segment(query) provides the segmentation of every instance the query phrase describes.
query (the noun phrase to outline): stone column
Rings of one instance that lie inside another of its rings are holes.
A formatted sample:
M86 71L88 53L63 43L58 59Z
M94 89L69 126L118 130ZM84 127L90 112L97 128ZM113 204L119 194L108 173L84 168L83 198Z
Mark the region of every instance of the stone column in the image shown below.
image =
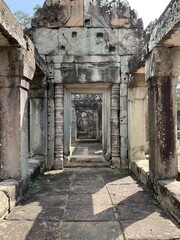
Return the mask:
M27 179L28 173L28 96L29 82L32 78L34 74L35 64L34 58L27 52L20 49L12 48L6 49L1 49L0 54L0 157L1 167L0 172L1 178L5 179L10 178L16 178ZM27 58L29 60L26 62Z
M110 89L106 89L103 94L102 107L102 142L103 152L105 159L109 161L111 158L111 120L111 102Z
M129 159L130 161L139 160L145 160L146 140L146 102L147 90L145 84L145 74L140 74L136 73L131 76L129 87L128 96L128 136L129 142L128 146L129 150L128 153Z
M39 74L36 74L34 78L30 85L30 91L29 95L30 101L30 148L29 152L31 157L36 156L42 157L45 161L45 165L47 166L47 98L46 81L44 77Z
M55 160L54 167L55 169L59 169L63 168L63 154L64 150L63 146L64 130L63 132L64 126L64 108L63 104L64 100L64 89L63 84L55 84Z
M128 111L127 104L128 98L127 100L128 90L128 78L127 74L123 73L121 73L120 93L120 105L119 109L120 113L120 153L121 165L121 169L123 168L127 168L129 167L128 162L128 141L127 137L128 123Z
M71 147L71 129L72 119L72 115L71 98L71 91L64 87L64 154L65 156L69 156L70 155Z
M174 58L170 49L159 47L154 49L150 57L146 62L146 77L148 85L148 99L149 121L149 154L150 152L149 160L149 164L150 178L155 181L159 179L171 179L176 178L177 174L176 144L176 81L173 75L174 62Z
M112 165L115 167L120 167L120 131L119 127L120 127L119 121L120 117L120 110L119 106L120 100L120 89L119 84L114 84L112 85L111 94L111 115L111 129L112 153Z

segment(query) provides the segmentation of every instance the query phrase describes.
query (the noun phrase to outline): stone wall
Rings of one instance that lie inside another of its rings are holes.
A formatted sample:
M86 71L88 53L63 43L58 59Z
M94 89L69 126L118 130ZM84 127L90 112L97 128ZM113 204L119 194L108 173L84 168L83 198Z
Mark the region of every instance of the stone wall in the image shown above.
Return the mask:
M72 2L66 0L60 1L51 1L47 0L44 4L42 8L38 10L32 22L32 28L30 32L31 37L40 54L46 61L48 65L50 74L49 85L52 90L51 95L49 99L50 109L49 113L51 121L48 121L48 133L51 137L48 148L50 149L49 158L54 157L53 148L56 149L56 142L69 146L69 126L60 134L55 134L53 139L53 133L56 132L56 125L59 129L61 124L63 128L63 117L59 123L58 108L53 113L53 105L57 103L52 89L62 85L67 84L71 85L74 84L78 85L75 93L80 93L82 86L87 86L85 91L86 95L90 91L92 84L109 84L111 93L110 108L112 105L111 115L111 119L105 119L110 122L110 132L111 144L108 148L112 159L112 163L117 166L127 167L128 163L127 158L127 106L128 60L135 51L142 36L142 22L126 1L114 1L107 3L99 1L81 0L76 0ZM94 88L95 93L102 93L102 90L98 90L98 86ZM65 117L68 114L66 110L67 106L63 105ZM48 165L55 167L56 160ZM118 94L113 94L115 90ZM58 125L53 123L58 121ZM109 138L107 134L104 138ZM68 153L69 149L64 151ZM64 103L66 98L65 94Z

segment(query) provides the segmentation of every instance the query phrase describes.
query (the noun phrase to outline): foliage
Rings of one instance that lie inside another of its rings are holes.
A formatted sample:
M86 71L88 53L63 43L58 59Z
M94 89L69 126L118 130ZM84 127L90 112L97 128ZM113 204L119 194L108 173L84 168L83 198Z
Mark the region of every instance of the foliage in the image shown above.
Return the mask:
M176 94L177 106L177 110L180 110L180 88L177 88L176 90Z
M14 13L14 14L18 21L22 26L23 29L30 28L31 26L31 20L32 18L35 14L38 9L42 7L38 4L33 8L34 14L33 12L33 16L32 16L29 14L25 12L19 10Z
M39 4L37 4L33 9L34 12L33 17L37 11L37 10L41 8L41 5Z
M14 14L20 24L22 25L23 29L28 28L30 28L31 24L31 19L32 17L27 13L20 11L16 11Z

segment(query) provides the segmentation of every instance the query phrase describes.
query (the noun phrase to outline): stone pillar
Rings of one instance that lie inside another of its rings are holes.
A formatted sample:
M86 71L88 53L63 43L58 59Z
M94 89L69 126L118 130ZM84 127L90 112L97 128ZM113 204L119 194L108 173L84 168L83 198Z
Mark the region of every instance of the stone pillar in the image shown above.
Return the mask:
M0 174L2 179L13 178L18 178L25 179L28 175L28 98L29 80L31 80L34 74L35 65L34 58L26 52L20 49L12 48L6 49L1 49L0 54L0 157L1 165ZM25 61L28 59L28 62Z
M120 131L119 127L120 111L119 105L120 101L120 89L119 84L114 84L112 85L111 94L111 128L112 152L112 165L115 167L120 167Z
M64 87L64 154L65 156L69 156L70 155L71 147L71 129L72 119L72 115L71 98L71 93L68 89Z
M139 160L145 160L146 142L146 106L147 100L146 102L147 90L145 84L145 74L138 74L136 73L131 76L129 87L128 96L128 136L129 142L128 146L129 150L128 153L129 159L130 161Z
M121 164L121 168L128 168L128 141L127 137L128 125L128 113L127 105L128 98L127 100L128 90L128 86L127 81L128 83L128 78L127 74L123 73L121 73L121 77L120 92L120 114L120 154Z
M29 94L30 102L30 147L29 152L31 157L36 156L42 157L45 161L46 167L47 165L47 97L46 82L44 76L37 74L34 78L30 85L30 92Z
M103 152L105 159L109 161L111 158L111 123L110 118L111 120L111 104L110 89L106 89L103 94L102 109L102 142Z
M64 89L63 84L55 84L55 160L54 167L55 169L59 169L63 168L63 154L64 150L63 145L64 131L64 108L63 103L64 99Z
M55 116L54 108L55 110L54 104L55 106L54 99L54 86L53 79L50 79L49 77L48 81L47 102L47 116L48 114L47 135L48 139L47 144L47 168L50 169L54 167L54 155L55 137Z
M174 62L174 58L170 49L159 47L154 49L150 57L146 62L146 77L148 85L148 99L149 121L149 164L150 177L152 181L160 179L171 179L176 178L177 174L176 144L176 81L173 75Z

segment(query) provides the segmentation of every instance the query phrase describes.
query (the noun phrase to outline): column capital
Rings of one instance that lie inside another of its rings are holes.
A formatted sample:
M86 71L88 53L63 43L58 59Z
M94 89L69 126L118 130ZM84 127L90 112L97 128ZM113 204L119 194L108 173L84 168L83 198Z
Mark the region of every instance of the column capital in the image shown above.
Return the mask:
M145 74L146 80L153 78L167 76L178 77L180 74L180 68L179 64L180 58L180 48L178 47L173 48L161 47L160 46L155 48L154 48L152 52L146 60L145 65Z

